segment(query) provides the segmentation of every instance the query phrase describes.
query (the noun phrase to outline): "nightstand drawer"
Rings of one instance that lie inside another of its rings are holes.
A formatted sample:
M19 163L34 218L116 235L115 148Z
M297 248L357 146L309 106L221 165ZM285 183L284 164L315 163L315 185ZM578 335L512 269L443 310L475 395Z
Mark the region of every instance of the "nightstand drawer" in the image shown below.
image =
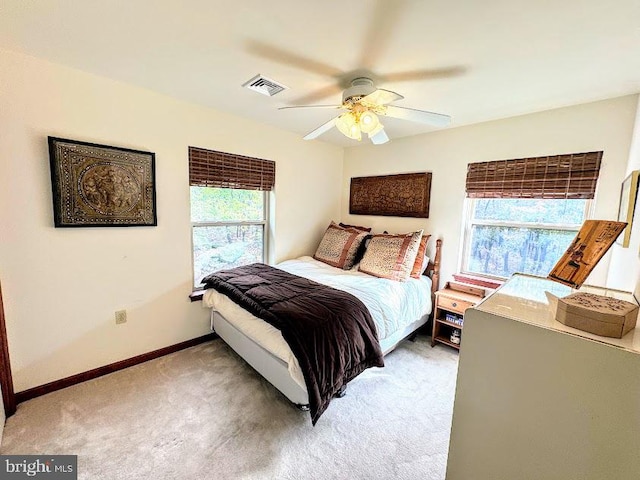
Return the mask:
M461 300L450 298L443 296L439 296L438 301L438 307L442 309L450 310L458 313L463 314L467 308L474 306L473 303Z

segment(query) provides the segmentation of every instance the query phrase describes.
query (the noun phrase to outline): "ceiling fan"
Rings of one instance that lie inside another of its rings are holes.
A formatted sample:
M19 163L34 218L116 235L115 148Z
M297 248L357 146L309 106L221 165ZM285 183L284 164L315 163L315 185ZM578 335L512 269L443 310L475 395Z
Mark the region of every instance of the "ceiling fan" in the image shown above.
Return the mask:
M369 21L358 57L356 69L345 71L321 60L262 41L248 39L244 45L248 52L263 59L306 71L314 75L331 78L333 82L325 87L295 99L293 104L313 102L337 93L343 89L341 105L309 105L281 107L281 109L302 108L334 108L344 112L306 135L304 139L315 139L335 126L347 137L361 140L362 133L366 133L374 144L386 143L389 139L378 116L387 116L434 126L447 126L451 120L450 116L390 104L395 101L402 99L402 95L388 90L376 88L375 83L398 82L450 78L464 74L468 68L458 65L390 72L376 72L375 67L386 48L387 41L400 24L401 17L409 15L408 8L415 8L415 3L407 0L371 0L367 9Z
M325 133L335 126L343 134L349 138L360 141L363 133L366 133L373 144L383 144L389 141L383 125L380 121L379 116L387 116L434 126L446 126L450 124L451 117L443 114L392 105L389 104L405 97L393 91L376 88L372 79L365 77L357 77L351 81L350 87L343 91L341 105L314 105L281 107L278 109L317 108L337 109L345 111L312 131L303 137L306 140L314 139Z

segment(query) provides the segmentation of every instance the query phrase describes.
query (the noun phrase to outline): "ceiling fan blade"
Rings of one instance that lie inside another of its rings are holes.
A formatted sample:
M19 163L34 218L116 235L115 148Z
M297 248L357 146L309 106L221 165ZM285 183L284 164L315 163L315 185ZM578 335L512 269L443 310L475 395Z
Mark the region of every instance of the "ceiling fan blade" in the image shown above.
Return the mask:
M340 86L336 84L334 84L302 96L292 100L292 103L306 103L315 102L321 100L330 96L339 94L343 91Z
M295 106L291 106L279 107L278 110L291 109L313 108L317 108L319 109L323 108L334 109L338 109L343 108L342 105L297 105Z
M328 131L334 126L337 118L336 116L324 124L312 131L303 137L305 140L309 140L314 139Z
M340 76L343 72L332 66L280 48L275 46L254 40L250 39L245 42L245 48L249 53L283 64L321 75L336 77Z
M377 89L377 90L361 99L361 102L380 105L385 105L394 101L403 99L403 96L395 92L389 90L381 89Z
M380 129L378 132L373 135L369 135L369 137L372 143L376 145L387 143L389 140L389 138L386 133L384 129Z
M442 127L450 125L451 117L447 115L426 111L404 107L400 107L391 105L387 105L384 115L391 117L407 120L429 125Z
M373 70L378 63L379 58L383 55L385 51L393 32L399 25L400 18L406 9L407 4L407 0L376 0L375 5L370 10L372 11L366 32L362 43L363 47L360 53L360 57L358 63L359 67L369 70Z
M409 81L455 77L464 74L467 70L467 68L463 66L453 66L451 67L447 67L435 69L411 70L410 71L398 72L380 76L380 81L388 82Z

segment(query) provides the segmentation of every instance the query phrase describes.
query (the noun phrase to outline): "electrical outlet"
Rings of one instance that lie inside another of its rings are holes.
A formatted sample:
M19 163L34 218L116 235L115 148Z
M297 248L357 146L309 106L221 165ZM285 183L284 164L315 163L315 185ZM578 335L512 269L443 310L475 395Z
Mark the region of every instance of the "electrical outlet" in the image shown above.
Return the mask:
M115 323L118 324L122 324L127 322L127 314L126 310L115 311Z

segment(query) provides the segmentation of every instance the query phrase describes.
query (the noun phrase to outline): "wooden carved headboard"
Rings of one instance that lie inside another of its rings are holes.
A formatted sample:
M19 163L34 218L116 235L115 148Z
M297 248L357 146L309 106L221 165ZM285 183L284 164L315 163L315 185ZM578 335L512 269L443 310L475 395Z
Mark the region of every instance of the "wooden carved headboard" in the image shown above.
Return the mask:
M436 240L435 253L434 258L430 261L424 274L430 277L432 282L432 297L434 296L436 291L439 290L440 267L441 263L441 248L442 242L441 238Z

